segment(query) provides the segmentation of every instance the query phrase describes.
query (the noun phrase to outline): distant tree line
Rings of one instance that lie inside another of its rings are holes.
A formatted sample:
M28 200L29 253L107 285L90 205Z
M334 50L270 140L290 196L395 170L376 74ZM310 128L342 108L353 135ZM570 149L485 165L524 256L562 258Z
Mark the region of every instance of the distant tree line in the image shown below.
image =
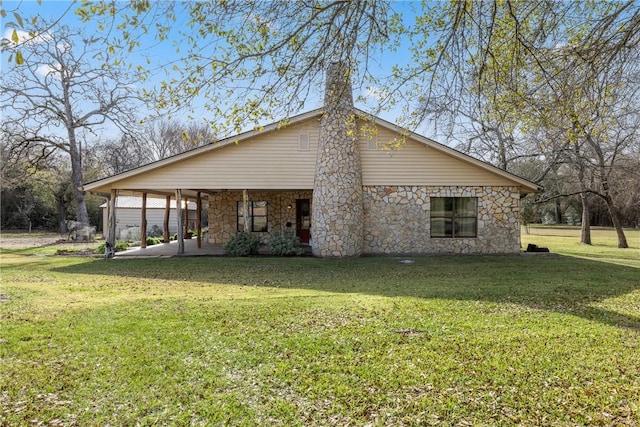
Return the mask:
M539 199L523 199L523 221L582 224L581 242L590 244L590 225L613 225L617 230L619 248L628 247L622 226L638 226L640 151L640 2L629 0L516 2L512 0L429 2L411 4L411 20L395 9L400 4L388 0L307 2L244 0L185 2L161 2L96 0L79 4L74 13L106 31L88 39L79 31L58 29L56 22L22 18L17 10L2 10L4 15L17 17L10 40L2 40L2 49L17 66L3 74L3 172L17 189L8 196L16 206L3 217L24 218L33 197L19 197L25 167L30 178L57 170L71 178L66 182L46 179L53 205L74 206L76 219L84 222L84 197L77 183L107 174L116 173L177 152L169 147L204 144L210 135L191 137L187 128L172 133L156 121L143 140L134 111L138 101L159 108L159 116L179 111L210 120L206 132L222 135L304 110L331 61L339 60L347 66L360 102L375 114L390 110L403 111L398 123L411 131L430 120L446 143L546 187ZM139 64L146 54L141 42L152 34L159 45L178 38L180 60L159 65L175 71L157 87L132 92L131 86L153 73L152 67ZM390 64L388 75L380 75L373 69L383 52L390 57L411 57L406 63ZM99 126L108 122L123 133L120 138L103 142L98 136ZM84 60L89 54L103 62L97 69ZM205 100L202 111L194 111L190 100ZM41 58L49 54L53 59L43 73ZM58 124L59 133L51 133L51 123ZM93 101L91 107L73 97ZM55 209L57 220L67 211Z
M19 150L4 136L0 142L1 165L0 178L2 183L0 220L2 229L42 229L66 233L68 221L76 221L74 192L68 161L62 153L54 153L41 157L32 146L29 154ZM135 134L130 132L119 137L105 140L89 139L82 143L83 175L86 181L98 179L122 172L205 145L215 140L212 130L204 123L183 123L176 120L157 119L146 122ZM90 225L100 225L102 218L99 206L106 200L95 197L86 197L86 206Z

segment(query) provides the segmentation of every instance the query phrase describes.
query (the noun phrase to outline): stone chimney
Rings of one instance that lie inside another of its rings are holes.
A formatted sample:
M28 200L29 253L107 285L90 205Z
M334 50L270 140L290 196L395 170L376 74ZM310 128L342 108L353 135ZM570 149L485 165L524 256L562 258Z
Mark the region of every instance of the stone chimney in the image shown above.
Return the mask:
M343 62L331 63L327 71L325 87L324 113L321 119L317 158L316 163L312 207L312 224L311 231L313 242L313 255L321 257L349 257L362 255L363 249L363 198L361 165L350 75L350 70Z

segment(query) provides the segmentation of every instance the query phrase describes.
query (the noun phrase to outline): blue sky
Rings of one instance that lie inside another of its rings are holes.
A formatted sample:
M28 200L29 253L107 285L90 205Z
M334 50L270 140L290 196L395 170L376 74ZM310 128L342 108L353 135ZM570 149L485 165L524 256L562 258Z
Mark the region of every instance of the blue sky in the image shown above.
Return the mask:
M3 21L3 36L7 36L11 30L6 27L7 22L15 21L11 13L14 9L25 19L35 15L39 15L46 19L57 19L63 12L68 11L62 18L62 22L70 26L83 28L88 35L99 32L96 20L84 24L73 12L75 8L72 2L44 0L39 4L35 1L26 1L18 2L5 0L2 7L10 13ZM163 64L179 59L179 55L175 51L172 41L168 40L159 45L152 35L142 39L142 50L151 60L150 66L140 58L141 63L147 67L155 68ZM388 73L391 65L406 62L409 57L407 46L402 46L397 52L387 53L382 53L371 65L375 67L377 62L381 68L377 71L381 74ZM148 89L157 84L172 74L169 66L164 69L158 69L156 74L147 81L139 83ZM398 1L393 4L394 10L405 15L407 20L411 20L413 16L412 8L416 5L409 1L403 2ZM305 111L321 106L323 93L320 87L317 93L312 95L305 107ZM381 114L384 119L394 121L399 114L396 110ZM426 126L425 126L417 131L433 138ZM13 66L3 56L2 61L2 68ZM205 100L198 100L192 105L197 111L201 109L197 102L204 104ZM175 118L186 120L186 110L182 117L178 114ZM105 135L105 137L117 137L117 135ZM105 132L111 132L107 128Z

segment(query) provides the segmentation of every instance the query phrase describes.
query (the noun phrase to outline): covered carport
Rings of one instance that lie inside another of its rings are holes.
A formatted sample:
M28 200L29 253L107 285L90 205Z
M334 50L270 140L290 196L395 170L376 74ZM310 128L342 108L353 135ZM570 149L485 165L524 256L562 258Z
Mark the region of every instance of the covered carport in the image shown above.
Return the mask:
M167 189L123 189L111 188L107 194L99 186L97 190L91 182L84 187L93 194L108 198L107 207L107 224L105 224L105 237L108 245L115 248L116 238L116 225L118 213L117 200L119 196L131 196L140 197L142 202L140 224L141 248L146 249L147 221L147 198L155 198L164 197L166 200L163 227L163 239L165 244L171 243L169 227L171 203L175 199L177 230L176 247L170 246L178 255L185 255L185 240L192 241L188 233L190 229L188 222L188 208L189 202L195 202L196 206L195 232L196 236L194 245L190 245L190 250L202 250L206 245L202 237L203 224L202 217L203 205L208 194L212 194L215 190L176 189L172 191ZM243 190L244 221L249 221L249 190ZM202 251L214 255L221 254L219 249L209 247ZM161 255L166 255L168 249L163 247ZM249 225L245 223L245 229L249 229ZM155 251L161 251L157 247Z
M190 201L195 201L196 209L195 231L197 236L196 245L199 249L203 247L202 236L202 215L204 192L195 190L186 190L178 189L171 191L160 189L143 189L139 190L131 189L119 189L113 188L107 193L100 191L93 190L91 184L85 187L89 192L108 198L107 207L107 223L105 227L106 242L110 245L115 245L116 238L117 200L118 196L139 196L142 202L140 224L141 247L146 248L147 224L147 198L158 198L162 197L166 198L163 227L163 239L165 243L170 243L170 231L169 223L170 219L171 201L175 199L177 230L178 254L184 254L184 241L190 228L189 223L188 205Z

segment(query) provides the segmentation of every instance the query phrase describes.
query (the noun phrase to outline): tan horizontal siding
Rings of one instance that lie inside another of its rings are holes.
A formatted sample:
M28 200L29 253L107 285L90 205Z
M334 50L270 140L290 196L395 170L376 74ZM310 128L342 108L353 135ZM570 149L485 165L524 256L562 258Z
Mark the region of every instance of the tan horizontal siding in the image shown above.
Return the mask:
M245 188L264 189L280 188L285 189L295 189L312 188L318 137L317 125L313 127L313 119L300 124L271 133L267 133L246 141L222 147L185 160L168 165L161 169L150 171L142 175L123 180L117 184L117 188L128 189L196 188L209 189L241 189ZM303 151L299 150L299 133L309 133L309 150Z
M461 186L476 185L513 185L512 181L494 174L475 165L453 157L413 140L407 139L405 144L401 148L386 150L382 148L375 150L368 149L368 138L361 137L360 144L363 173L363 184L368 186L379 185L423 185L428 186L451 185ZM381 146L399 136L387 129L378 128L378 142Z
M319 134L319 117L312 117L289 127L257 135L236 144L231 144L213 150L202 149L199 154L169 163L163 166L111 182L103 187L96 187L91 190L107 192L113 188L171 194L175 188L211 190L266 189L313 189L315 164ZM403 147L392 150L370 150L367 137L359 137L363 174L363 184L368 186L385 185L462 186L512 186L514 181L470 161L466 161L448 153L430 147L417 140L408 139ZM378 142L382 145L398 137L396 131L389 128L378 126ZM304 151L299 150L299 136L302 132L308 134L309 149Z

